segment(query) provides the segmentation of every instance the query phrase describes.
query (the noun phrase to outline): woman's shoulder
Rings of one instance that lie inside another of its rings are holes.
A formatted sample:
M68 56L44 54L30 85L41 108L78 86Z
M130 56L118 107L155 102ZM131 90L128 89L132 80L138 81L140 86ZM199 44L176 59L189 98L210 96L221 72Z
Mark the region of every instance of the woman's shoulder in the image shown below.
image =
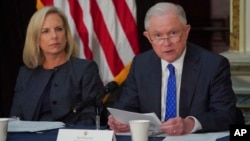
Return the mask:
M28 79L32 74L35 69L30 68L24 65L20 67L19 70L17 79L19 80L19 79L23 81L24 79Z
M32 71L35 70L24 65L19 68L19 73L27 73Z
M73 64L75 66L80 67L93 66L97 66L96 62L93 60L89 60L81 58L73 57L72 56L70 60L71 64Z
M70 60L72 63L79 64L83 63L87 64L95 62L92 60L88 60L83 58L71 57Z

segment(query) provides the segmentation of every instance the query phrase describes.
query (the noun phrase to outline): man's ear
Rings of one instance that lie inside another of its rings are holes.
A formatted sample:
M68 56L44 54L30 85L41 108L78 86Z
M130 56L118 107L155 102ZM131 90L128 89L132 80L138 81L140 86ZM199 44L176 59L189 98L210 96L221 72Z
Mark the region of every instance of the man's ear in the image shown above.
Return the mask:
M149 35L150 34L146 31L144 31L143 34L148 40L150 43L151 41Z

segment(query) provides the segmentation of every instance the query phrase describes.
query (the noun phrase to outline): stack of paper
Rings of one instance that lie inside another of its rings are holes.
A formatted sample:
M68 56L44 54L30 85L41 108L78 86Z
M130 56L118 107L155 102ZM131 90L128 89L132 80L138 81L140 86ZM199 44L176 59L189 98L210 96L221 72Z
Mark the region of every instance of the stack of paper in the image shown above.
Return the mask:
M113 115L115 119L125 124L129 124L129 121L132 120L149 120L150 122L149 130L154 131L160 130L159 129L162 123L161 122L158 117L157 117L155 113L148 113L144 114L132 112L121 110L113 108L107 107L109 108L107 108L109 112L110 112L112 116Z
M35 132L47 130L55 129L64 127L66 125L62 122L44 121L28 121L14 120L10 120L8 124L8 132Z

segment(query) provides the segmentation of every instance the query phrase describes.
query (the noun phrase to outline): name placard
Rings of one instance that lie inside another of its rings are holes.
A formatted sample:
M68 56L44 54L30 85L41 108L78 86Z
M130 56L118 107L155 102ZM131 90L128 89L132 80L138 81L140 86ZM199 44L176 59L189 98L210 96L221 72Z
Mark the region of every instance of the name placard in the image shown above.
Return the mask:
M57 139L57 141L116 141L116 140L115 136L114 131L110 130L94 130L76 129L59 129Z

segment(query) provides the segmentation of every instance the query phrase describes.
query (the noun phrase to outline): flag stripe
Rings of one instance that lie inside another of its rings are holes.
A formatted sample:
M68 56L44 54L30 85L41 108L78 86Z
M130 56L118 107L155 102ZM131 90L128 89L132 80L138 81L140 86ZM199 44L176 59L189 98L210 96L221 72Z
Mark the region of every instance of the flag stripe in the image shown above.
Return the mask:
M125 0L113 0L114 6L115 4L116 12L117 14L123 29L133 50L135 55L139 53L138 42L137 38L133 38L136 36L137 36L137 32L132 32L131 31L132 28L132 31L136 31L137 30L136 25L136 23L132 14L130 10L127 5Z
M92 26L94 26L94 30L98 38L102 48L103 48L104 53L108 63L111 71L114 76L117 75L124 66L117 52L114 44L110 36L105 23L101 12L96 1L97 0L91 0L90 3L90 12L93 18L93 23L99 23Z
M118 17L116 13L116 10L112 1L113 0L108 0L102 1L104 0L99 0L98 3L98 5L101 11L102 15L110 36L115 45L115 47L120 58L123 63L123 64L127 64L131 59L134 55L134 53L128 40L128 39L125 34Z
M72 0L68 0L69 2L70 9L71 15L75 23L75 25L77 29L79 35L84 45L84 52L86 59L88 59L92 60L93 58L93 56L89 46L88 33L88 31L84 23L83 22L82 18L83 16L83 11L80 6L78 2L79 1Z
M54 1L52 0L42 0L40 1L44 4L43 5L49 6L54 5Z

